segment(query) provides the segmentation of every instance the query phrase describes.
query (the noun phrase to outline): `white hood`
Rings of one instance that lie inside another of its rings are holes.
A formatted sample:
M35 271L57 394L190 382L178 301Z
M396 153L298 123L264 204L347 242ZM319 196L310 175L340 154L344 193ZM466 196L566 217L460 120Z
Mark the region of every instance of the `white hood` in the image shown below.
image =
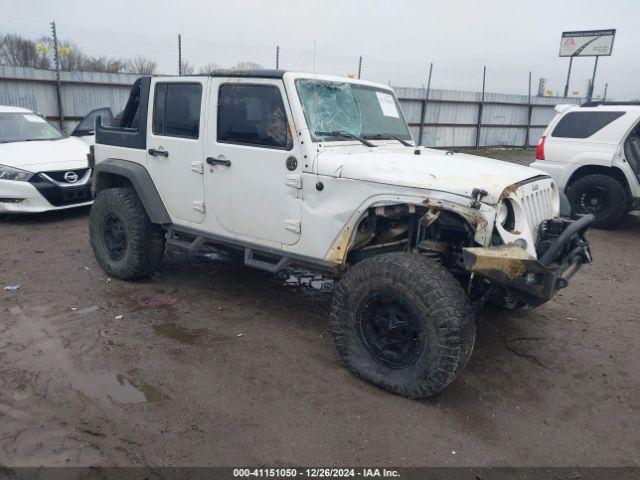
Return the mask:
M470 197L474 188L485 190L489 193L482 201L489 204L495 204L506 187L533 177L546 174L542 171L499 160L459 153L449 154L441 150L421 149L421 154L416 156L414 147L381 146L374 148L344 145L334 150L330 147L319 155L317 159L318 174L400 186L442 191Z
M32 172L48 171L85 168L88 164L87 155L90 149L85 143L75 138L71 137L57 140L0 143L0 164Z

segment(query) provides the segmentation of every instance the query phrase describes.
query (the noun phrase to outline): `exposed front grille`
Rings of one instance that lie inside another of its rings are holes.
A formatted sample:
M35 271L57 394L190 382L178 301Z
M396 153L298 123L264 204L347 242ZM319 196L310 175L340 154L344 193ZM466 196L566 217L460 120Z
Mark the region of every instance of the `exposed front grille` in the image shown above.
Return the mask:
M536 232L539 225L542 221L551 218L555 217L554 200L554 193L553 184L544 182L546 183L537 183L540 189L536 190L531 189L522 195L521 199L522 205L530 227L533 232Z
M79 175L79 180L74 183L69 183L64 180L64 175L71 170L52 172L43 172L43 174L34 175L29 181L43 196L50 203L54 206L65 206L89 202L92 198L91 186L87 179L81 180L86 177L88 169L78 169L72 171Z

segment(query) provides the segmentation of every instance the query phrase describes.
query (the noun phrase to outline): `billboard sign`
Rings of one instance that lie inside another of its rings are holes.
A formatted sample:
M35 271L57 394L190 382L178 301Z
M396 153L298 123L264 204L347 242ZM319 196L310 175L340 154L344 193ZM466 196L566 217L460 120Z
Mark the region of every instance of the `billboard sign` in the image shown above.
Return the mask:
M578 31L563 32L562 34L559 57L586 56L607 56L611 55L616 29L606 29L608 30Z

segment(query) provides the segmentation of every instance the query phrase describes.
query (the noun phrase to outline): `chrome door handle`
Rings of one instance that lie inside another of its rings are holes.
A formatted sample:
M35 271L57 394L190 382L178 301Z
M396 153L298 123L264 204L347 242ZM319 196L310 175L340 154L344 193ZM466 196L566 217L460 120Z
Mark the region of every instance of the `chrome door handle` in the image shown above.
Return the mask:
M165 150L161 150L152 148L149 148L148 151L149 154L153 156L158 156L167 157L169 156L169 152Z
M207 157L206 160L207 164L212 165L220 165L228 167L232 166L231 165L231 161L226 159L220 159L212 157Z

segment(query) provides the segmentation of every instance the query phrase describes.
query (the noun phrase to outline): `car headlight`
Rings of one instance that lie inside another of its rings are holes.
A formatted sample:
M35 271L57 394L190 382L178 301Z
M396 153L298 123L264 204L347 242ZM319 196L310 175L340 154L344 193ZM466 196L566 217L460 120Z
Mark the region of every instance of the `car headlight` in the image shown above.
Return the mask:
M515 214L513 206L509 199L505 199L501 201L497 208L497 213L496 220L504 229L508 231L512 231L515 227Z
M29 181L33 177L34 173L22 170L7 166L0 165L0 180L22 181L24 182Z
M509 213L509 209L507 205L503 200L499 205L497 211L497 216L496 220L503 226L506 221Z

